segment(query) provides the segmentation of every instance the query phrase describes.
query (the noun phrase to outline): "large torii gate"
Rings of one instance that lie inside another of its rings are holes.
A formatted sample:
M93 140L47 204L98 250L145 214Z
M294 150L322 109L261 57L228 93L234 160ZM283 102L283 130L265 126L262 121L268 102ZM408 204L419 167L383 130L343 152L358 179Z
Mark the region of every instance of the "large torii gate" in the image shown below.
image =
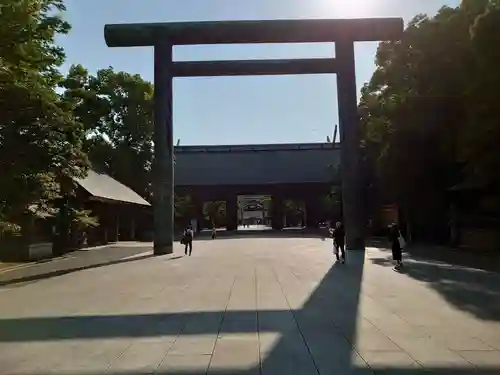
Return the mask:
M360 130L358 113L355 68L354 41L398 40L402 36L404 24L401 18L380 18L372 19L240 21L127 24L106 25L104 31L106 43L110 47L154 46L154 100L155 142L154 189L154 253L158 255L173 253L173 197L174 191L173 158L172 85L174 77L308 74L337 73L338 104L341 147L341 169L344 221L346 229L346 240L348 249L364 249L364 225L362 179L359 148ZM174 62L172 58L173 45L276 43L311 43L315 42L335 42L335 58L276 60Z

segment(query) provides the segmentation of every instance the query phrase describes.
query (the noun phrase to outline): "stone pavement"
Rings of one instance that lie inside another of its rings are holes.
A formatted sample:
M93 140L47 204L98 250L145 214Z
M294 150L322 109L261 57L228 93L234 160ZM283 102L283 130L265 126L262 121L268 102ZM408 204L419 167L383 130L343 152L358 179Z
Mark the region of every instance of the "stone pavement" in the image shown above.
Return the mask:
M315 238L226 238L218 240L196 241L192 257L182 257L180 245L174 257L145 257L97 268L92 268L22 284L7 284L0 288L0 374L32 375L53 374L77 375L176 374L194 375L203 374L292 374L374 374L397 375L452 374L500 374L500 275L428 261L408 259L405 272L394 272L387 258L388 253L372 247L366 253L350 252L347 265L332 265L331 242Z
M62 276L71 273L93 268L105 267L114 264L125 262L129 259L140 255L145 258L153 256L145 253L151 250L151 243L130 242L128 243L119 243L77 250L58 257L33 262L29 262L15 266L11 268L0 268L0 286L13 285L39 281L39 280Z
M18 267L24 264L21 262L10 262L0 261L0 272L17 267Z

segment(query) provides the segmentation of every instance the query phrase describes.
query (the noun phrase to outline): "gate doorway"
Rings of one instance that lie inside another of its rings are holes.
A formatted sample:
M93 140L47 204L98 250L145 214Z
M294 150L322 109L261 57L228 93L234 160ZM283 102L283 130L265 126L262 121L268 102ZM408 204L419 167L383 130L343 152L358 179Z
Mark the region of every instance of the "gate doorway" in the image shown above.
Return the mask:
M264 195L238 195L237 199L238 203L238 230L267 230L271 229L271 216L270 209L272 196Z

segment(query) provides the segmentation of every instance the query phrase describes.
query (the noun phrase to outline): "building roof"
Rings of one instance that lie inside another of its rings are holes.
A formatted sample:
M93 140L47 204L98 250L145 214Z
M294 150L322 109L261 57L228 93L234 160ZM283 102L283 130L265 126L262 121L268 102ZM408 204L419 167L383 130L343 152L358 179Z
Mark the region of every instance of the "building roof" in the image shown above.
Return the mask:
M91 169L86 177L82 179L77 179L75 180L79 185L81 187L94 197L111 200L119 202L129 203L146 206L150 206L150 203L148 202L131 189L111 177L105 173L98 172Z
M175 147L175 186L251 185L290 184L311 183L326 183L332 181L335 173L332 169L340 165L340 150L337 146L330 143L309 143L307 144L275 144L220 146L181 146Z

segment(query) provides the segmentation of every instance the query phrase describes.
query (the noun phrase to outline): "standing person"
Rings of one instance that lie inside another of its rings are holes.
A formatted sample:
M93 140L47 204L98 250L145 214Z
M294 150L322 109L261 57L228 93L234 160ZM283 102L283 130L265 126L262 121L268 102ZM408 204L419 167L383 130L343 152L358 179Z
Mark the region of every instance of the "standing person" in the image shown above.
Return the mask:
M189 256L191 256L192 250L192 245L194 233L192 227L189 225L185 230L183 236L183 242L185 246L185 255L188 255L188 247L189 249Z
M216 229L215 224L212 228L212 239L215 239L216 237Z
M330 229L330 232L333 238L333 242L335 254L338 262L339 260L341 263L345 263L345 231L341 222L337 222L336 225L335 229ZM341 253L341 257L339 257L339 249Z
M400 236L400 232L398 227L397 224L393 223L389 228L389 239L391 242L393 260L396 262L395 268L398 269L402 267L403 267L402 256L402 249L399 238Z

